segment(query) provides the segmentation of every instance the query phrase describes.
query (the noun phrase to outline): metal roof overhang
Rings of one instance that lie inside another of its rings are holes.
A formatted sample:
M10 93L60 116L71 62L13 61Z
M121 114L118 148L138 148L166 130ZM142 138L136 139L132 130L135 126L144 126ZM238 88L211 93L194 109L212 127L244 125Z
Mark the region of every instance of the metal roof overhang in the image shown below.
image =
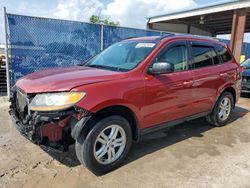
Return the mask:
M240 1L236 1L224 3L219 4L190 10L159 16L152 17L148 18L148 24L159 23L165 23L184 24L198 28L208 32L213 33L213 35L223 34L227 34L231 33L232 26L232 22L234 10L243 9L247 9L247 16L245 32L250 32L250 0L244 0ZM203 16L203 24L200 23L201 19L201 16Z

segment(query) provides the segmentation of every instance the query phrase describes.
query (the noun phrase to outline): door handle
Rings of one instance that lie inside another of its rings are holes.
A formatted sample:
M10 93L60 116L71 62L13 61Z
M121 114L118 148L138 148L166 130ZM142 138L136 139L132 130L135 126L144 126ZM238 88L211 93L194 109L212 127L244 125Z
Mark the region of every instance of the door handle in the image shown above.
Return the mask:
M184 81L183 84L186 85L192 85L193 83L193 81Z
M220 73L220 77L224 77L227 76L227 73Z

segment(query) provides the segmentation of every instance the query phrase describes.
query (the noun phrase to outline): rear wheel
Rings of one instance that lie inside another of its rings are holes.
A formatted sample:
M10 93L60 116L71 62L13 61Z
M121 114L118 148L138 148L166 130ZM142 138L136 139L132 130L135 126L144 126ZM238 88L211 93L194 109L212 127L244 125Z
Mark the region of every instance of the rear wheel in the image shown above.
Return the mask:
M77 139L76 144L76 151L77 157L81 163L85 165L95 174L100 175L115 169L123 162L129 151L131 146L132 140L132 134L130 126L127 120L120 116L110 116L99 121L88 134L85 140L82 139L82 137Z
M215 126L223 126L227 123L230 116L232 112L234 105L234 99L231 93L229 92L224 92L219 98L217 101L215 106L211 114L207 116L207 121L211 124Z

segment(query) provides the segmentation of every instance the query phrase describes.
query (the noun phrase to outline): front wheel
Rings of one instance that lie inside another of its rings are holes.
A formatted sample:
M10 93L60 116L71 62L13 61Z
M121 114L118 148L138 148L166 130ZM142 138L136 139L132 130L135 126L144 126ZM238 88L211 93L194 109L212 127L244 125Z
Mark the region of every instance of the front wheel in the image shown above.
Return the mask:
M120 116L109 116L99 121L88 134L85 140L79 137L76 141L76 151L79 161L92 171L94 174L100 175L115 169L118 168L128 154L131 146L132 140L132 134L130 126L127 120Z
M234 99L231 93L229 92L224 92L219 98L216 103L214 108L211 114L207 116L207 121L211 124L215 126L223 126L227 123L230 116L232 112L234 105Z

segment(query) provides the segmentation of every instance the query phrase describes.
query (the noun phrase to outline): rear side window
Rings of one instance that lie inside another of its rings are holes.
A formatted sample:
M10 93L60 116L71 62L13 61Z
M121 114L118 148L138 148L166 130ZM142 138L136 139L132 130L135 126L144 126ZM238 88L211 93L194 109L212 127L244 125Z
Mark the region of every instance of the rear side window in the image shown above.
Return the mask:
M210 48L211 47L201 46L197 46L193 45L192 48L193 62L194 68L206 67L209 66L213 65L213 57L212 52Z
M220 61L215 51L212 47L199 45L192 45L191 51L192 51L193 60L193 64L194 68L199 68L209 66L220 63Z
M227 62L231 60L232 58L226 47L225 47L221 45L216 45L215 48L216 46L216 50L218 54L219 55L220 55L223 62Z

